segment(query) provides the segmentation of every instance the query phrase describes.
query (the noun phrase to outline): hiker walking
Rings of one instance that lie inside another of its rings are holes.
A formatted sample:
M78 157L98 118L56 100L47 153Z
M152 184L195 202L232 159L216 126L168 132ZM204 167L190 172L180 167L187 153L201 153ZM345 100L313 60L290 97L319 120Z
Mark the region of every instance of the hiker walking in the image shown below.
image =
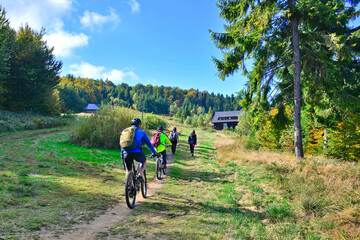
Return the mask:
M172 144L171 151L172 149L172 154L174 155L176 150L176 146L179 138L179 132L178 134L177 130L175 126L173 129L174 130L170 132L169 138Z
M195 133L195 130L193 130L190 134L188 138L188 143L190 146L190 150L191 156L194 156L194 149L196 144L197 146L197 137Z

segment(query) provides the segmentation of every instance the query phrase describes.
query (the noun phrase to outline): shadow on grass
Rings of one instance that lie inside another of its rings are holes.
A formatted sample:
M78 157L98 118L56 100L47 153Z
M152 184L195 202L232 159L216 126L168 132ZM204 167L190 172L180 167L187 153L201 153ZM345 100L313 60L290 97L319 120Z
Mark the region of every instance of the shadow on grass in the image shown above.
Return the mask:
M104 194L89 193L78 191L59 183L56 183L42 179L41 181L31 183L34 191L34 195L30 197L22 196L14 196L4 199L0 199L4 206L0 212L0 217L3 221L0 225L0 231L3 237L10 236L14 237L18 234L34 234L43 228L52 231L59 230L59 226L64 232L74 224L85 222L87 223L116 203L118 201ZM21 214L12 214L15 212L21 212ZM26 205L22 204L26 201Z
M210 158L215 155L214 154L215 149L211 147L197 146L196 146L194 150L194 153L195 157L208 158ZM183 146L183 145L178 148L181 152L181 155L185 157L186 159L187 155L189 157L191 157L190 148L187 144L187 146Z
M200 181L216 183L229 183L229 181L225 180L226 174L224 173L219 173L203 171L199 169L195 170L190 170L179 167L175 165L175 166L172 167L171 172L171 177L174 179L179 179L187 181L196 181L200 182Z
M241 218L245 218L259 221L266 218L265 214L261 212L253 211L249 209L244 208L239 205L231 205L227 206L213 205L208 203L200 202L196 202L190 199L177 196L169 194L161 194L158 201L154 201L145 203L145 211L152 212L156 212L156 214L171 218L174 218L188 215L192 211L198 211L204 213L212 213L221 215L222 214L227 214Z

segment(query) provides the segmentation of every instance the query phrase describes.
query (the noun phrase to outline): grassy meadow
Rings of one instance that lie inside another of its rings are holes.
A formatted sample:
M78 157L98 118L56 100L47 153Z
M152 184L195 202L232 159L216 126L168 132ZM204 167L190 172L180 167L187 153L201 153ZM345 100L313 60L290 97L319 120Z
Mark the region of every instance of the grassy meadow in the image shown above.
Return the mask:
M187 135L182 135L178 153L176 154L175 161L165 185L156 196L149 199L133 213L131 219L125 219L102 236L111 236L115 239L125 239L135 233L137 238L164 239L327 239L356 239L360 238L359 223L359 200L360 188L355 178L359 179L359 167L351 163L337 163L332 160L310 158L300 163L293 163L294 156L269 152L257 152L244 150L240 143L232 133L217 132L197 129L199 144L195 150L195 156L191 157L186 143ZM183 126L180 130L184 133L189 133L192 129Z
M124 200L123 188L125 175L120 158L120 150L108 150L92 148L86 148L70 144L68 139L71 132L68 128L57 128L53 129L39 130L11 133L0 135L0 239L16 239L20 236L36 237L40 228L46 228L54 231L55 235L60 234L76 223L86 223L116 203ZM154 167L148 169L150 174Z
M343 162L317 157L309 157L301 162L295 163L292 156L284 153L249 151L244 149L240 140L231 132L219 132L209 129L195 129L198 137L198 145L195 149L195 156L191 158L186 138L193 128L169 120L169 129L176 125L181 134L177 152L170 174L159 192L134 209L129 217L97 236L98 239L110 238L115 239L275 239L360 239L360 227L360 167L356 163ZM123 190L125 175L120 158L119 150L81 147L70 143L71 128L67 127L8 133L0 135L0 239L39 239L39 230L44 229L52 232L54 237L60 236L77 223L87 223L117 203L125 201ZM150 181L154 175L154 163L150 159L147 170Z

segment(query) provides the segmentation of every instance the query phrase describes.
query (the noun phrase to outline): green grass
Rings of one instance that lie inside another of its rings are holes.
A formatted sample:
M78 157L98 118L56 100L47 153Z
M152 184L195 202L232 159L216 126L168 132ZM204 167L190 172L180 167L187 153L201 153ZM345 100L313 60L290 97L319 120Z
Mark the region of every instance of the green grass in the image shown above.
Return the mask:
M110 237L116 239L128 238L169 239L326 239L351 238L351 228L347 229L335 218L328 217L336 210L348 207L350 202L356 207L359 201L356 188L350 190L352 194L348 193L348 203L335 201L332 194L324 194L329 184L321 177L318 177L320 165L299 164L299 171L291 165L253 161L221 159L221 151L215 148L214 141L220 139L212 130L196 129L199 143L195 150L195 157L190 156L187 138L192 128L172 122L171 127L176 126L181 133L179 145L170 174L161 190L131 211L131 215L97 236L97 240ZM125 177L119 151L79 147L68 142L70 131L63 129L51 129L10 134L0 136L0 232L9 239L22 235L36 237L39 229L44 227L53 231L54 235L60 235L72 227L74 223L86 223L106 210L115 203L124 201L123 188ZM355 209L350 209L347 216L352 223L351 227L358 226ZM148 161L148 176L154 176L154 162ZM339 178L348 179L350 175L332 175L334 180ZM329 175L334 170L328 169Z
M297 228L292 209L287 202L279 198L278 192L274 192L272 188L265 185L271 177L262 166L254 166L249 164L239 165L233 161L221 167L216 158L217 154L213 142L216 138L213 133L201 130L196 130L200 144L195 149L195 157L190 157L188 147L185 143L188 136L181 136L179 151L176 155L173 167L165 185L158 194L149 199L140 207L138 211L134 211L131 217L124 220L110 230L113 235L122 236L136 232L143 236L151 236L158 239L162 238L191 239L296 239L300 234L315 236L317 235L306 227ZM181 132L190 132L191 129L183 128Z
M123 186L125 176L119 150L109 150L90 148L85 148L70 144L68 140L70 132L64 129L51 129L22 132L0 136L0 231L4 237L16 236L26 231L28 235L44 226L50 229L59 227L65 230L75 223L87 222L103 212L116 203L123 200L123 192L119 186ZM153 164L149 163L149 175L153 174Z

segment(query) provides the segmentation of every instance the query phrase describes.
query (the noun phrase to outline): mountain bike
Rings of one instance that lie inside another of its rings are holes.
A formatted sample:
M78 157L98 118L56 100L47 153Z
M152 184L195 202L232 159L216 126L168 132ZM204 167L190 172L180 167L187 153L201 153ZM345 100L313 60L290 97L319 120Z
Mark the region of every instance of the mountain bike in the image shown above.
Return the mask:
M158 180L159 180L163 179L161 178L162 174L166 174L166 167L165 169L162 163L163 161L163 156L160 152L157 156L156 154L155 170L156 176Z
M141 191L142 195L145 199L147 195L147 185L146 170L144 170L143 175L143 180L142 182L137 179L138 171L139 166L140 168L140 163L138 162L135 167L135 164L133 164L133 170L132 172L128 172L126 176L125 191L125 196L127 205L130 209L134 208L135 203L136 199L136 196L140 190L141 188Z

